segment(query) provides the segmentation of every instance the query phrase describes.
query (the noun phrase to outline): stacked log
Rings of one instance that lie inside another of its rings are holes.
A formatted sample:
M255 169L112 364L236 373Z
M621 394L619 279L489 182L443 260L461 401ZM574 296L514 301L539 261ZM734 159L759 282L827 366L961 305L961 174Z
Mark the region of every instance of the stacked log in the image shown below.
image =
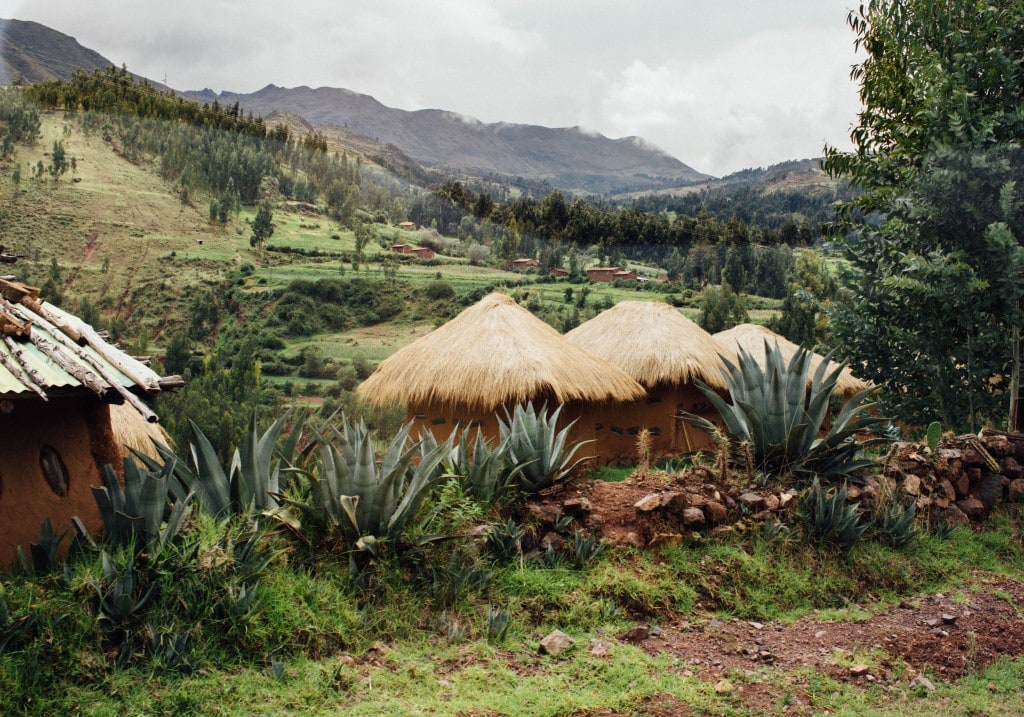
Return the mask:
M943 520L953 525L964 525L985 520L997 505L1003 502L1024 502L1024 435L987 430L980 435L961 435L943 442L933 452L921 443L896 443L882 464L883 475L899 483L905 495L916 502L920 513L930 515L933 520Z

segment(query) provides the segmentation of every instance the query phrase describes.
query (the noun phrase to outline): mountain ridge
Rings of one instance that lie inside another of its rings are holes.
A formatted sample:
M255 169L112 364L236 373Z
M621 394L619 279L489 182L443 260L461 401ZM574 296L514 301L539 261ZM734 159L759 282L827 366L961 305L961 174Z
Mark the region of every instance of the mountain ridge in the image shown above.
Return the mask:
M632 136L615 139L577 126L557 128L506 122L487 123L454 111L438 109L406 110L388 107L370 95L343 88L280 87L271 83L255 92L175 91L178 95L201 102L237 103L244 109L266 117L278 112L297 114L316 129L341 128L373 139L385 149L390 145L424 168L464 179L484 177L561 189L572 193L603 195L686 186L712 179L641 138ZM0 82L8 83L17 80L30 83L69 78L75 69L95 70L113 65L97 52L81 45L72 37L34 21L0 20ZM167 90L162 84L146 79L152 86Z

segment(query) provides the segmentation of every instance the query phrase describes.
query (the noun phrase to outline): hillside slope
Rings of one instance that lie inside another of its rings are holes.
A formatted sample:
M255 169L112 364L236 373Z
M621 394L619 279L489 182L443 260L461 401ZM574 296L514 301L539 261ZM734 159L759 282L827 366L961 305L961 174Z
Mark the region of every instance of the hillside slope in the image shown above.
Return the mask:
M89 70L108 67L112 64L97 52L84 47L73 38L36 22L0 19L0 84L7 84L16 80L29 84L48 80L70 78L73 71L79 68Z

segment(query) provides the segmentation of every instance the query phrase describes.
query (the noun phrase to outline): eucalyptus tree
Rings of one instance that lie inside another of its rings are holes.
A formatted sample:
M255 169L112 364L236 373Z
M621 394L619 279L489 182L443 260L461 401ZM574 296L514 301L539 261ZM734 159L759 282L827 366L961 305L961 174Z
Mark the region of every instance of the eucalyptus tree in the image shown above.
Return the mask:
M832 326L846 353L863 375L885 386L884 409L905 420L921 424L937 419L950 427L975 428L979 422L1001 416L1017 394L1022 289L1024 216L1021 194L1024 164L1024 0L870 0L848 16L858 46L867 56L851 73L859 85L863 108L852 134L853 152L826 147L824 165L829 174L847 177L859 194L841 205L837 225L851 268L843 277L853 299L835 307Z

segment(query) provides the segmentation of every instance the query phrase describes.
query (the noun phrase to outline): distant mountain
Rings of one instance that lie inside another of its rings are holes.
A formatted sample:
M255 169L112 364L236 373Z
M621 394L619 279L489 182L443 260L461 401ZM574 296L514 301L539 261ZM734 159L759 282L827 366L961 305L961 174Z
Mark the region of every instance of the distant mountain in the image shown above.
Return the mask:
M276 112L297 115L343 145L376 145L374 156L408 176L417 175L413 162L439 173L461 177L515 182L518 178L533 186L550 186L573 192L607 194L678 187L712 179L637 137L614 139L578 128L550 128L531 125L502 123L486 124L457 113L433 109L414 111L389 108L370 96L343 89L301 87L290 89L269 85L256 93L242 94L207 90L177 93L202 102L238 103L245 109L266 117ZM27 83L69 78L76 68L91 70L111 66L111 62L69 36L34 22L0 19L0 84L17 80ZM358 139L358 134L374 141L369 143ZM161 90L162 84L146 80Z
M8 84L17 80L29 84L56 79L69 79L75 69L81 68L87 70L109 67L111 63L98 53L82 46L74 38L35 22L15 20L0 19L0 84Z
M206 90L182 93L187 97L206 102L235 103L264 116L276 111L297 113L318 128L343 127L394 146L424 165L480 176L499 175L545 181L564 190L602 194L679 186L711 179L637 137L613 139L577 128L550 128L531 125L500 123L487 124L457 113L433 109L414 111L389 108L370 96L344 89L299 87L290 89L269 85L255 93L243 94Z

